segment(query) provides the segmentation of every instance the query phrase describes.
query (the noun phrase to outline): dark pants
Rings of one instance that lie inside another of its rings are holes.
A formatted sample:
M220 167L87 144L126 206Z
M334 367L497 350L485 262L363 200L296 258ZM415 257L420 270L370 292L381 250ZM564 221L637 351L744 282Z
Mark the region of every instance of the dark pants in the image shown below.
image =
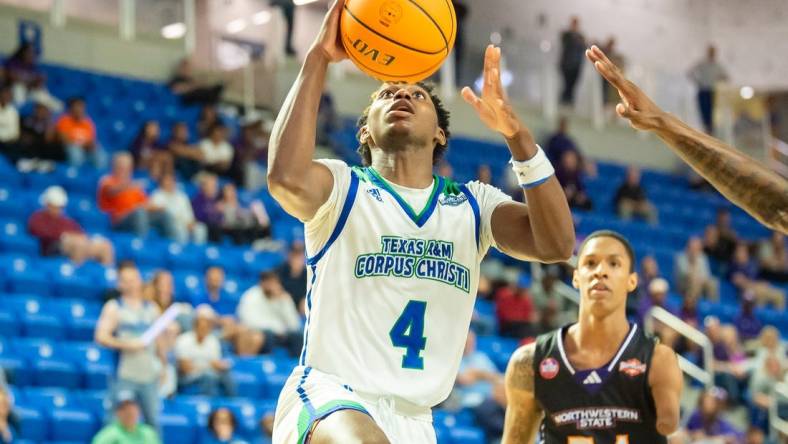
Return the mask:
M179 96L184 105L215 105L220 101L224 87L222 84L217 84L213 86L195 88Z
M303 334L297 331L285 333L280 335L270 331L263 331L265 339L261 352L265 354L270 353L274 347L281 347L285 348L290 356L295 357L300 355L303 342Z
M714 90L700 89L697 96L698 105L701 115L703 124L705 129L708 134L713 134L713 120L714 98Z
M179 381L179 392L187 394L196 394L214 397L219 396L228 397L232 397L236 396L236 387L234 382L231 377L229 372L219 372L211 371L202 374L195 378L184 381Z
M578 67L561 67L561 71L563 79L563 89L561 95L561 103L565 105L574 105L576 85L579 78L581 67L577 66Z
M270 227L263 227L259 225L255 225L248 227L225 227L218 225L208 225L208 240L215 243L221 243L225 235L228 236L235 245L243 245L251 243L259 239L263 239L271 235Z

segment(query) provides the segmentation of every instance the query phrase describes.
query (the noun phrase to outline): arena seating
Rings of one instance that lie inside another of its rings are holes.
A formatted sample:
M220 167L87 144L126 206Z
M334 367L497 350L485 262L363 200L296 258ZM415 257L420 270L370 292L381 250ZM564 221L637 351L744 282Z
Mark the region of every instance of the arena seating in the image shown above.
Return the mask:
M16 412L21 416L21 442L60 443L89 441L104 419L106 388L115 366L115 354L92 343L92 336L105 291L115 284L115 271L90 262L77 268L65 259L39 257L37 241L26 232L27 217L39 206L38 197L46 186L60 184L69 192L68 212L90 232L105 235L115 243L118 258L134 258L148 278L157 267L173 270L178 298L200 285L205 266L220 262L229 271L225 290L237 296L254 283L258 272L272 269L284 261L283 253L254 251L229 245L178 245L154 236L139 239L110 231L108 218L97 210L94 197L101 172L89 168L77 169L59 164L52 174L22 173L0 158L0 291L0 365L9 371ZM580 236L602 227L616 229L630 238L639 255L654 254L664 274L672 275L674 254L683 248L688 235L700 233L720 206L731 207L734 228L746 239L766 238L768 230L715 194L690 191L682 178L654 171L644 171L643 183L661 215L658 229L641 222L620 222L614 215L611 197L624 176L624 165L599 164L599 177L588 182L589 193L598 205L594 212L574 214ZM62 99L77 95L87 97L88 111L97 125L100 142L111 152L127 147L144 120L158 119L165 139L173 122L183 120L194 126L198 109L182 107L164 85L51 65L44 67L51 92ZM273 411L278 393L295 362L280 349L269 355L251 359L236 358L233 373L242 397L231 399L212 399L184 394L165 401L162 418L164 442L195 442L212 408L229 405L240 420L242 436L257 437L260 414ZM501 145L458 138L452 141L448 156L458 180L472 179L479 164L490 163L495 177L500 177L509 155ZM481 444L486 441L469 410L452 413L438 410L434 418L439 440L442 444ZM274 238L287 242L302 236L300 223L284 213L264 191L262 197L271 216ZM502 370L517 345L513 340L495 337L479 337L478 345ZM738 310L737 294L731 286L722 285L721 304L700 304L701 315L712 314L729 321ZM788 336L788 313L759 308L758 315L764 323L777 325ZM354 160L354 130L350 126L335 136L345 156ZM495 323L494 308L489 302L479 301L477 313ZM672 304L679 304L679 295L671 295ZM242 192L242 199L250 199L249 193Z

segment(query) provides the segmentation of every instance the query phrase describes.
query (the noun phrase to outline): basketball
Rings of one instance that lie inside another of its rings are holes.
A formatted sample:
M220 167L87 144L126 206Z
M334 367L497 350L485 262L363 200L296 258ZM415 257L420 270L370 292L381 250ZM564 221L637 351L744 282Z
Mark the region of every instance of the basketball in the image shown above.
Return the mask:
M346 0L341 18L341 35L344 46L349 57L363 72L381 81L398 82L416 82L425 79L438 70L454 45L457 28L455 10L450 0Z

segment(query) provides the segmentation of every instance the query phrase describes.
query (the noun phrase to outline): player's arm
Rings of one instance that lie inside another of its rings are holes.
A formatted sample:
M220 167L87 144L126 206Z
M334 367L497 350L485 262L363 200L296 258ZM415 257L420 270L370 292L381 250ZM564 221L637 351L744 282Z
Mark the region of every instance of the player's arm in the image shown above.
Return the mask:
M571 214L564 192L555 176L551 176L545 182L524 190L528 205L512 202L499 205L492 214L491 225L493 236L499 249L510 256L520 259L547 262L560 262L570 259L575 243L575 233ZM504 135L514 161L525 161L533 158L539 150L529 130L519 119L505 97L500 77L501 49L489 46L485 54L484 69L484 84L481 97L477 97L468 86L462 92L464 99L475 108L481 120L491 129Z
M656 429L659 433L666 436L675 432L679 428L680 412L680 401L683 385L683 374L679 366L675 352L670 348L662 344L656 344L652 358L648 381L655 404L657 417Z
M329 64L344 59L346 55L339 37L339 19L344 0L335 1L325 18L319 34L308 53L303 66L278 115L272 131L269 146L267 178L270 192L288 213L302 220L310 220L332 192L333 180L331 173L325 166L313 160L315 145L318 110Z
M513 355L507 367L505 378L507 405L502 444L532 444L535 440L543 415L542 411L535 397L535 392L533 363L535 351L535 344L529 344L518 349Z
M623 103L618 104L616 109L619 115L629 120L634 128L653 132L669 146L672 150L727 198L770 228L788 234L788 181L766 167L719 140L694 129L674 116L663 111L641 90L624 76L620 69L608 59L600 49L594 46L585 53L600 74L618 90Z

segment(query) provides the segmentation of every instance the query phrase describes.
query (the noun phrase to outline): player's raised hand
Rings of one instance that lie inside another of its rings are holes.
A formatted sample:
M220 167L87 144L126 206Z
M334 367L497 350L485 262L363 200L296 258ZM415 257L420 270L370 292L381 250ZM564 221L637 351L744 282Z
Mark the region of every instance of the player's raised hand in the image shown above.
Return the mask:
M633 127L640 130L651 130L657 127L661 118L665 113L636 85L625 77L621 69L608 58L601 49L594 45L586 51L586 56L593 64L595 68L618 92L622 100L616 107L617 113L622 117L628 119Z
M327 58L329 62L338 62L348 57L341 40L340 27L340 19L345 0L335 0L325 17L320 31L314 43L312 48L321 51Z
M506 98L501 80L501 49L490 44L486 49L484 62L483 83L481 97L477 96L470 87L463 88L462 93L464 100L474 107L482 121L491 129L500 133L508 138L514 137L521 128L521 124L513 109Z

